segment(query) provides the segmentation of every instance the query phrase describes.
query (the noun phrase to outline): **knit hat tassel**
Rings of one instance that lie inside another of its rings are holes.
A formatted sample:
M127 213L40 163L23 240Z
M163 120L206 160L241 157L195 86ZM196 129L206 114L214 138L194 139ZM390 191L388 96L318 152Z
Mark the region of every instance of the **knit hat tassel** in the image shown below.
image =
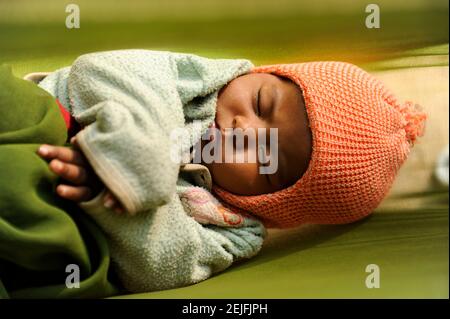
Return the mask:
M402 104L397 106L398 111L402 113L404 117L405 121L405 125L404 127L408 141L412 146L416 142L417 138L424 135L425 129L425 123L427 118L427 114L423 112L421 106L410 101L406 101L406 102Z

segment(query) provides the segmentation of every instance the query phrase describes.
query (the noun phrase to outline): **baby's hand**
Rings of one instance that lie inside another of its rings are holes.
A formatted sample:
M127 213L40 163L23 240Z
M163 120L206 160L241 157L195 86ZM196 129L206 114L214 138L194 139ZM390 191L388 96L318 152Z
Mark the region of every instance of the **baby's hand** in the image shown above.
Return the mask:
M58 195L66 199L76 202L80 202L87 201L95 197L100 191L104 187L101 182L76 144L76 139L72 137L71 142L74 148L55 146L45 144L40 146L38 150L38 154L45 159L50 160L49 167L54 173L72 185L62 183L56 187L56 191ZM114 197L109 190L104 197L104 206L111 209L118 213L122 213L124 210L119 201Z

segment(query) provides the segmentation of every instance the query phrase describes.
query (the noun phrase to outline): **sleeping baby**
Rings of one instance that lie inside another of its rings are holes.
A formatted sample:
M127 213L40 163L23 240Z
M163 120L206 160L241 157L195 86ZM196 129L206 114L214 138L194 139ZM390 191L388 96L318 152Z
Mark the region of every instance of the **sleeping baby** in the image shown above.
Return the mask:
M200 282L227 268L236 261L254 256L260 251L267 233L265 228L289 228L307 223L330 224L350 223L368 216L388 193L398 170L407 157L418 136L423 135L426 116L411 102L401 103L375 78L354 65L341 62L317 62L254 67L250 61L237 59L209 59L189 54L143 50L123 50L82 55L70 66L49 74L38 85L56 97L74 148L42 145L37 152L49 162L50 169L64 180L55 190L61 197L77 202L99 225L108 238L113 264L125 289L131 292L139 292L175 288Z

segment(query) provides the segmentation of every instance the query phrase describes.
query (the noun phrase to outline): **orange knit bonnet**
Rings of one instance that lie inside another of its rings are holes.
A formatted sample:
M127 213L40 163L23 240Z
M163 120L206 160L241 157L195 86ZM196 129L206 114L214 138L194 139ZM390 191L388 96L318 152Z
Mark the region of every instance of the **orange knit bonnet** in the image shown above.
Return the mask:
M376 78L354 65L341 62L313 62L297 64L281 64L256 67L252 72L269 73L288 78L301 87L309 120L313 141L311 158L307 170L295 184L285 189L273 193L253 196L244 196L232 194L214 184L213 190L220 199L231 207L248 212L260 218L266 227L286 228L297 226L304 223L333 224L350 223L365 217L373 211L387 194L392 185L398 170L407 157L417 137L423 135L426 116L412 102L400 103L390 91Z

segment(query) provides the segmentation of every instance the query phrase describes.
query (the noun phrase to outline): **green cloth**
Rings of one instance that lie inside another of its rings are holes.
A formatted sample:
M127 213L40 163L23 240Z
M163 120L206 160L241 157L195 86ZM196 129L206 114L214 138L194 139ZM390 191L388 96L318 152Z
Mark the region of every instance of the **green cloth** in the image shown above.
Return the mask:
M75 205L58 197L54 191L59 178L49 170L47 162L37 155L36 151L40 144L45 143L57 145L65 145L67 137L65 124L55 101L48 93L31 83L14 77L9 66L1 65L0 70L0 298L34 298L103 297L118 293L114 283L114 276L108 271L110 266L109 251L104 236L95 224ZM66 288L66 277L72 273L65 271L68 264L77 264L80 270L80 288Z

